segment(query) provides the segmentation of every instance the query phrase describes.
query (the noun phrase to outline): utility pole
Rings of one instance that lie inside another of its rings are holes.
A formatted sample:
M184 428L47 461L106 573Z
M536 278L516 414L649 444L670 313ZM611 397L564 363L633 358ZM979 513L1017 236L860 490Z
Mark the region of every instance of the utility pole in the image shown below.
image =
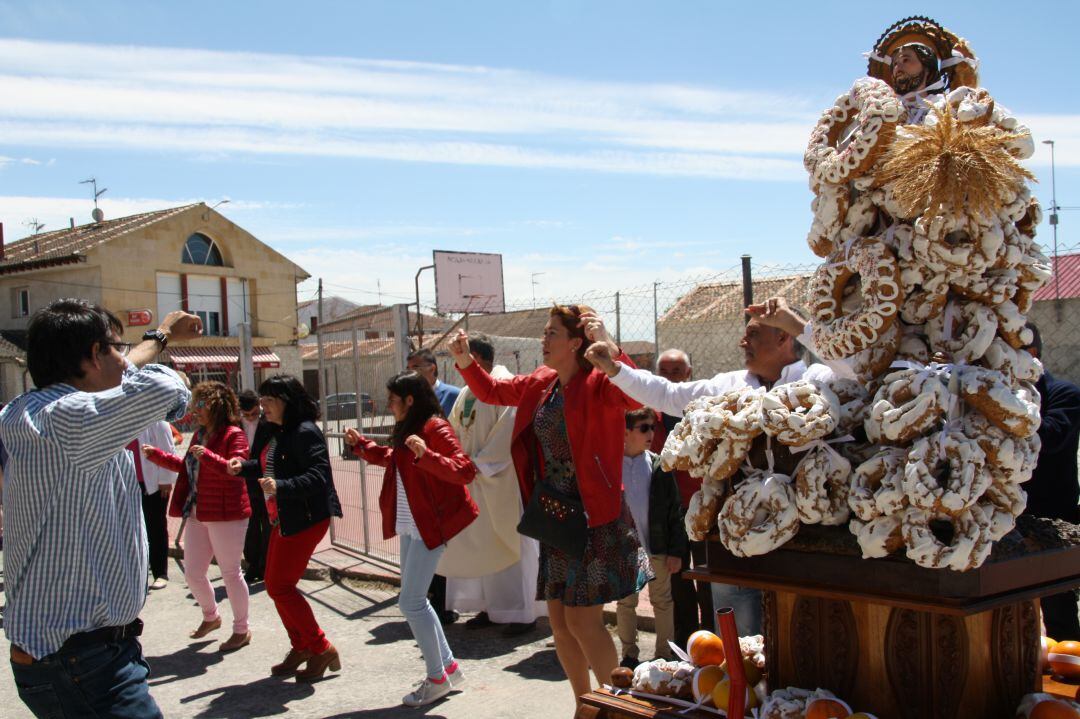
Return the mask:
M1059 208L1056 201L1056 178L1055 155L1055 140L1044 140L1043 144L1050 145L1051 158L1052 202L1049 218L1049 222L1053 231L1053 277L1055 285L1055 312L1060 323L1062 310L1060 290L1060 269L1059 264L1057 231L1059 219Z
M317 321L316 334L318 353L318 374L319 380L318 395L319 393L318 401L323 424L323 433L326 434L327 430L326 407L326 384L323 344L321 336L323 321L323 280L319 277L318 284Z
M536 310L536 304L535 291L538 284L535 278L541 275L546 274L545 272L535 272L531 274L532 296L532 308Z

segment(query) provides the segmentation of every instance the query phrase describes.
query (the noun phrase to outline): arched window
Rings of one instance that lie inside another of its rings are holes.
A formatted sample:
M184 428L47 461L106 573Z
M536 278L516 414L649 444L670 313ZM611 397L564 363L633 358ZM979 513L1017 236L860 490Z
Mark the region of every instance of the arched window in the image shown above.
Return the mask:
M223 260L219 250L211 239L199 233L194 233L186 242L182 254L182 263L189 264L215 266L223 266Z

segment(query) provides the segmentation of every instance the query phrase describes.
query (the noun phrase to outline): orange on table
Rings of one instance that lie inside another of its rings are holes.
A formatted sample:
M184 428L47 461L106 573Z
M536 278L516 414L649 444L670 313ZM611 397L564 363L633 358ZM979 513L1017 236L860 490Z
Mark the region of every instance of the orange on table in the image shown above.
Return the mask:
M1041 645L1040 656L1042 672L1045 673L1049 673L1050 667L1048 657L1049 653L1053 651L1053 649L1056 644L1056 640L1046 636L1041 636Z
M852 713L850 706L841 700L834 698L817 698L807 704L805 715L805 719L847 719Z
M1067 640L1056 643L1048 654L1048 659L1052 672L1067 679L1080 679L1080 642Z
M726 676L717 683L713 690L712 696L713 700L713 704L716 708L726 712L729 704L730 694L730 679ZM758 707L760 703L756 693L749 686L745 688L745 699L744 708L747 710Z
M691 680L691 692L696 702L706 705L712 705L712 695L716 684L725 678L725 674L719 666L709 665L697 669L694 673Z
M715 633L705 630L698 630L691 634L687 643L687 652L695 666L719 665L723 663L725 657L722 640Z
M751 659L743 656L743 667L747 685L751 687L755 686L762 679L762 670L756 666ZM727 671L727 663L726 661L719 667L726 673Z
M1030 711L1028 715L1028 719L1080 719L1080 712L1068 703L1057 699L1046 699L1036 704Z

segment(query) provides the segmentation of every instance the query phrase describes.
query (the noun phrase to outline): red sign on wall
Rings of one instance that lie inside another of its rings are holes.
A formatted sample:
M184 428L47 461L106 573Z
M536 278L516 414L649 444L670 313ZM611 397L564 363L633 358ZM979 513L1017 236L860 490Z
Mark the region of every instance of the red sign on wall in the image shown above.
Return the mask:
M153 319L153 312L149 309L142 309L140 310L129 310L127 313L127 325L133 327L150 325Z

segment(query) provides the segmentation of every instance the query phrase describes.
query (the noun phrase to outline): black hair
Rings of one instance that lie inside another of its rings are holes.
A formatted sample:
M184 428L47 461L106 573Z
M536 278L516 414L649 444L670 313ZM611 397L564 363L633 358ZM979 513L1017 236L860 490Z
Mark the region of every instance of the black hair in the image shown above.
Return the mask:
M260 396L272 397L282 400L285 406L283 416L282 427L287 428L292 427L306 421L316 421L320 414L318 403L309 395L300 381L294 375L280 374L270 377L261 383L258 390Z
M494 364L495 352L494 345L490 337L484 334L469 335L468 343L470 352L489 364Z
M404 371L393 376L386 383L387 390L403 400L408 397L413 397L413 402L404 419L396 423L392 431L392 444L397 447L403 446L405 438L411 435L420 433L425 423L433 416L444 416L441 407L432 387L424 377L415 371Z
M54 384L84 377L85 373L81 366L82 360L92 358L94 344L98 345L99 355L109 352L110 331L121 337L124 327L118 318L108 310L82 299L66 298L54 301L34 313L28 327L27 368L36 387L43 388Z
M1023 349L1034 348L1036 352L1036 357L1042 359L1043 344L1040 331L1038 327L1034 322L1028 321L1025 326L1032 331L1032 341Z
M411 352L407 356L407 361L415 359L420 359L434 367L435 375L438 378L438 366L435 355L431 349L427 348L422 348Z
M249 411L259 405L258 396L255 391L248 389L241 391L237 396L240 409L243 411Z

